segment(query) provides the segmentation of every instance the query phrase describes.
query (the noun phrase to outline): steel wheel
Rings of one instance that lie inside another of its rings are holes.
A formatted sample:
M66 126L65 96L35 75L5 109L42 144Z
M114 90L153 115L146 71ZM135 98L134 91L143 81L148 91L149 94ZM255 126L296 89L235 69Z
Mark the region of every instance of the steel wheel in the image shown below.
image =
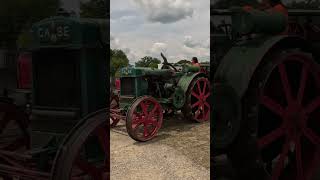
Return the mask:
M239 135L233 145L230 149L229 156L239 175L243 178L247 179L253 176L253 172L258 172L254 179L261 179L266 178L274 180L311 180L319 165L320 129L319 117L320 113L320 76L319 67L309 55L297 50L288 50L277 53L268 54L261 65L260 65L252 79L250 86L243 98L243 113L242 126Z
M114 110L120 109L119 108L119 96L115 95L111 95L110 102L110 107L111 111ZM110 113L110 127L112 128L114 127L119 123L120 119L118 117L112 116L112 113Z
M195 79L194 79L189 87L189 89L187 93L187 100L185 105L183 109L183 114L184 114L186 118L199 122L203 122L209 120L210 112L210 84L208 79L203 77Z
M141 142L147 141L153 138L161 127L163 119L163 111L161 105L153 98L148 96L144 96L136 99L131 106L127 114L126 119L126 125L127 131L131 138L132 138L137 141L143 141Z
M76 180L81 179L103 180L110 179L109 176L110 169L109 166L109 152L110 148L109 143L109 130L108 123L105 119L107 116L107 111L103 110L92 114L82 120L80 124L75 127L64 141L57 154L54 164L51 177L52 180Z
M314 169L319 166L320 140L320 124L319 120L320 114L320 73L317 65L313 63L313 59L301 53L294 53L286 56L278 62L271 72L259 94L259 107L258 146L261 153L261 157L272 177L272 180L283 179L309 180L314 174Z
M8 102L0 101L0 150L13 151L20 150L18 149L25 148L29 148L30 146L30 136L28 130L29 122L28 115L21 110L19 110L17 106L13 104Z

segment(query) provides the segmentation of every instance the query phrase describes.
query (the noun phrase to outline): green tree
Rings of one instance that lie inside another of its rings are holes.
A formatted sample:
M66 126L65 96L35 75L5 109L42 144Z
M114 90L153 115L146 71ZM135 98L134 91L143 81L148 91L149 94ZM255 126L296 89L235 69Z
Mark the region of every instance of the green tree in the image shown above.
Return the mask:
M144 56L146 57L140 58L142 59L135 63L136 68L137 67L147 67L156 68L159 66L157 65L161 63L161 61L159 59L148 56Z
M123 51L118 49L113 49L115 50L111 50L111 58L110 71L110 75L114 77L118 77L119 75L119 70L124 67L128 66L129 62L129 61L126 55Z
M106 18L107 8L107 1L103 0L91 0L87 2L80 2L80 16L86 18Z
M37 22L43 19L51 16L55 14L57 9L60 5L59 0L27 0L29 1L21 0L5 0L1 1L0 12L0 46L5 46L9 48L16 48L16 42L20 33L24 31L28 31L33 23Z
M191 64L191 61L187 60L181 60L176 63L177 64L181 64L179 65L187 64Z

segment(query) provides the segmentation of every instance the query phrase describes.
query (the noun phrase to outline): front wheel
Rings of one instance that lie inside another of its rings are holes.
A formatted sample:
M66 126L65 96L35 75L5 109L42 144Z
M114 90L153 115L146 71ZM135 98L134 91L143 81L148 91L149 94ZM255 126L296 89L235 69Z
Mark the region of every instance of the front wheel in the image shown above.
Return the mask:
M133 103L129 109L126 118L126 125L127 131L130 137L137 141L145 142L146 141L150 140L155 137L158 131L161 127L163 120L163 110L161 106L157 101L157 100L152 97L148 96L142 96L144 97L137 98Z
M70 134L66 137L56 156L53 167L51 176L51 180L73 180L77 179L100 180L106 180L110 179L109 176L110 169L109 164L110 163L109 154L110 149L109 142L109 128L108 123L105 118L107 117L107 110L102 110L88 116L85 118L71 130Z

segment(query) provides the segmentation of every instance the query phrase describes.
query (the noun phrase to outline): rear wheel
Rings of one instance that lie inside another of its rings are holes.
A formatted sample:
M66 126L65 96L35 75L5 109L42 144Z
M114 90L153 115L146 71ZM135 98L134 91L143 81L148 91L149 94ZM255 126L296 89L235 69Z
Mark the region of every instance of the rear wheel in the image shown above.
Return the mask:
M203 77L201 77L193 80L190 85L187 94L186 99L187 97L186 102L182 110L183 113L186 118L189 119L199 122L204 122L209 120L210 112L210 83L208 79Z
M246 121L240 135L231 150L230 156L239 171L238 173L251 178L254 167L259 166L262 173L260 174L266 178L274 180L287 180L291 179L302 180L312 180L319 165L320 155L320 125L319 121L320 115L320 74L319 67L309 55L299 52L287 52L284 54L275 54L270 58L275 59L259 68L243 102L246 108L244 109ZM241 161L249 163L241 163Z

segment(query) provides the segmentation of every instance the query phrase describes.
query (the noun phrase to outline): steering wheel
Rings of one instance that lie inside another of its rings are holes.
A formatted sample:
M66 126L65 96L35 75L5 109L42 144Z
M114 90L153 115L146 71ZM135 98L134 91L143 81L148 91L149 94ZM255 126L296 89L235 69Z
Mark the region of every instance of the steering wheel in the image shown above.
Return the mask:
M169 64L165 56L161 53L161 55L163 59L164 60L162 64L164 65L160 68L163 69L171 69L175 71L175 72L179 72L178 71L175 66L173 66L170 62Z
M175 69L177 68L172 65L173 64L167 63L169 64L163 63L163 67L162 65L161 69L171 69L177 72L179 70Z

